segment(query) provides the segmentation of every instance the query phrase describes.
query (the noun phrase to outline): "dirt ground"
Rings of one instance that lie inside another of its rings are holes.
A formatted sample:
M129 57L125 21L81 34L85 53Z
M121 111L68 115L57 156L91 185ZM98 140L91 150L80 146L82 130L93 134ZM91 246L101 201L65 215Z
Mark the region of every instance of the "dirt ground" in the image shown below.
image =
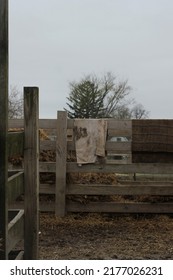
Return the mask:
M120 215L114 214L82 213L68 214L62 218L55 217L54 213L41 213L40 216L40 259L79 260L101 260L122 259L126 260L141 259L149 259L164 260L173 259L173 215L140 214ZM78 176L78 174L70 174L67 178L68 182L83 183L91 183L96 182L102 184L116 184L118 181L115 174L95 174L91 173ZM139 196L138 201L147 202L149 201L156 202L164 199L156 196L155 198L147 196ZM56 179L50 174L42 174L41 181L49 180L47 183L53 183ZM118 198L114 196L108 199L125 201L131 199L135 200L135 197L122 197ZM169 202L173 201L173 197L169 197ZM42 158L45 159L44 153ZM167 201L166 197L163 201Z
M155 214L128 215L84 213L68 214L66 217L62 218L55 217L54 214L42 214L40 216L40 259L79 260L103 260L120 259L128 260L139 259L147 259L164 260L173 259L173 216L169 215L153 215Z

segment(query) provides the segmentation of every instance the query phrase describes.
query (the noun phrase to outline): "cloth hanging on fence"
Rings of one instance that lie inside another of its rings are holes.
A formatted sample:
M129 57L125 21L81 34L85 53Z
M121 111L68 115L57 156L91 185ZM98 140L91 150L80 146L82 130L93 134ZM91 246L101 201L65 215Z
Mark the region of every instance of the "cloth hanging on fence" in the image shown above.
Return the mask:
M102 119L76 119L74 122L74 134L76 150L77 164L95 163L97 159L97 156L101 157L105 157L105 148L107 132L107 121Z

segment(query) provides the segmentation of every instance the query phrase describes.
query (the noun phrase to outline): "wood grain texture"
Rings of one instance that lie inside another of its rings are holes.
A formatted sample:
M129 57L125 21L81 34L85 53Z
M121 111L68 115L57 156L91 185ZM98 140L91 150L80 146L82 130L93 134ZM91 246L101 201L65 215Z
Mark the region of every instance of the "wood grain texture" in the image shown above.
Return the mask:
M7 174L8 170L7 165L7 141L8 119L8 1L4 0L0 0L0 241L0 259L8 259L7 246L7 240L8 228L7 230L8 222L7 218L8 216L8 207L7 186L7 179L8 175Z
M66 186L66 168L67 148L67 112L63 112L59 111L57 115L57 132L56 153L56 197L55 214L58 216L64 216L65 214L66 206L65 208Z
M90 172L97 173L107 173L130 174L136 173L147 174L172 174L173 172L173 164L161 163L141 163L125 164L127 165L121 164L90 164L79 166L75 163L71 162L67 162L67 172L92 173Z
M8 142L8 155L9 157L16 156L23 156L24 154L24 132L8 132L7 140Z
M67 205L67 212L101 212L108 213L106 212L112 213L110 212L119 213L172 213L173 211L173 204L171 203L156 203L158 204L150 203L127 203L107 202L91 202L87 204L85 204L74 202L69 201Z
M12 176L8 178L8 204L10 204L16 200L20 195L24 193L24 172L18 172Z
M24 87L24 117L25 121L24 125L25 137L24 151L25 149L24 158L24 170L25 192L25 227L24 250L24 259L38 259L38 237L39 227L38 229L39 221L39 167L39 156L38 121L38 88L34 87Z

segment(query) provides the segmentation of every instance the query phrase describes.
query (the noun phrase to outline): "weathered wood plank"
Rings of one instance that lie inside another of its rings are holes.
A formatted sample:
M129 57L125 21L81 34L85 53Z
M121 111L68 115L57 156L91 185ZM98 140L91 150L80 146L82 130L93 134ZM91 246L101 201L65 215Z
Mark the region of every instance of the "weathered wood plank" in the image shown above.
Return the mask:
M106 151L109 152L111 151L112 152L119 154L131 153L131 144L130 140L129 142L113 142L107 141L106 144Z
M55 214L55 202L53 201L40 201L39 206L39 211L44 212L54 212ZM23 209L24 205L24 202L16 202L10 205L10 209Z
M67 129L72 129L73 131L74 125L74 119L68 119L67 122Z
M155 204L149 203L127 203L107 202L91 202L87 204L84 204L76 202L69 201L67 204L67 212L100 212L105 213L109 212L120 213L173 213L173 203L159 203Z
M17 173L12 176L8 178L8 203L10 204L17 199L20 195L24 193L24 174L23 172L19 172Z
M38 119L38 88L34 87L24 87L24 116L25 122L24 126L25 134L25 142L24 147L25 151L24 158L24 169L25 191L25 217L27 217L25 220L25 227L24 250L24 259L38 259L38 235L39 229L38 225L39 217L39 164L38 160L39 158L39 142Z
M120 120L112 119L108 119L108 131L109 129L120 130L125 130L132 131L132 121L130 120ZM121 136L120 134L119 136Z
M0 240L1 238L0 246L1 244L0 251L0 260L8 259L7 246L7 235L8 231L7 227L8 223L7 219L8 215L8 211L7 206L8 208L7 193L7 174L8 170L7 163L7 141L8 119L8 1L2 0L0 2Z
M9 222L8 227L8 250L7 248L8 253L12 250L19 241L23 239L24 233L24 210L19 210L15 217ZM18 211L13 211L16 212ZM10 211L12 211L11 209Z
M40 184L40 189L39 193L42 194L55 194L55 184Z
M18 155L23 155L24 153L24 132L8 132L8 156L10 157Z
M55 119L39 119L39 128L46 129L56 129L57 124L57 120Z
M90 202L87 204L83 204L78 202L68 201L66 207L67 212L96 212L100 213L100 212L104 213L108 212L113 213L156 213L160 214L167 213L173 213L173 203L146 203L148 202L142 203L128 203L106 202ZM51 201L47 202L41 201L40 204L40 208L39 208L41 212L55 212L55 202ZM13 205L14 209L18 208L22 208L22 205L18 203L18 204Z
M24 208L24 201L18 201L14 202L10 204L9 203L9 208L10 210L14 210L18 209L19 210L23 210Z
M126 174L131 173L131 174L135 173L148 174L172 174L173 172L173 165L171 164L167 164L151 163L147 164L143 163L138 163L123 165L125 164L88 164L80 166L77 165L77 163L67 162L67 172L77 172L92 173L90 172L97 173L115 173Z
M132 130L127 128L128 129L117 129L119 130L115 129L108 129L108 136L110 137L114 136L118 137L118 136L131 138L132 136Z
M23 129L24 127L24 120L22 119L9 119L8 124L8 128L11 129L15 129L13 128L18 129Z
M99 212L106 213L156 213L161 214L168 213L173 213L173 203L138 203L130 203L108 202L89 202L88 204L84 204L77 202L68 201L66 205L66 211L69 212L96 212L101 213ZM39 207L40 211L43 212L55 212L55 202L49 201L51 202L47 202L41 201ZM20 203L13 205L14 210L15 209L21 207Z
M67 112L59 111L57 115L57 132L56 153L56 197L55 214L58 216L63 216L65 215L66 207L66 198L65 200L66 192L66 168L67 148Z
M130 120L125 120L127 121L121 120L110 119L109 121L108 119L108 137L115 136L129 137L132 138L132 121Z
M135 182L121 183L116 184L118 185L96 184L89 184L91 185L83 184L67 184L66 190L66 194L69 195L123 195L148 195L169 196L173 196L173 183L171 182L137 182L133 181ZM53 184L41 184L40 187L40 194L55 194L55 185Z
M119 185L121 184L115 185L102 185L92 184L88 185L82 184L68 184L67 187L67 194L74 195L126 195L148 195L169 196L173 196L173 184L169 185L158 185L150 183L150 185L140 184L139 185L131 183L132 184L126 185Z
M122 185L126 185L129 186L133 185L136 186L143 185L148 186L152 185L161 186L172 186L173 188L173 181L170 180L166 181L166 180L164 181L159 179L163 179L160 177L156 178L159 180L154 179L156 180L147 180L149 181L143 180L139 181L138 179L137 181L131 180L124 180L118 179L118 183Z
M54 162L40 162L39 165L39 172L46 172L51 173L52 171L52 173L56 172L56 163Z
M47 150L51 150L55 151L56 149L56 142L55 141L47 140L41 140L40 143L40 151Z

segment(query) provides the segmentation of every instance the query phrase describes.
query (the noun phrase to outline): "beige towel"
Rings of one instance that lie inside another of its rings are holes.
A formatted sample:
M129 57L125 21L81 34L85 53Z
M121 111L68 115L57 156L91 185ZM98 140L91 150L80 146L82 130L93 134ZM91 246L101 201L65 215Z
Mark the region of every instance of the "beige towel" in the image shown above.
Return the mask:
M74 133L76 149L77 163L80 164L92 163L96 162L97 158L97 156L104 157L105 157L105 147L107 132L107 121L106 121L102 119L76 119L74 122Z

